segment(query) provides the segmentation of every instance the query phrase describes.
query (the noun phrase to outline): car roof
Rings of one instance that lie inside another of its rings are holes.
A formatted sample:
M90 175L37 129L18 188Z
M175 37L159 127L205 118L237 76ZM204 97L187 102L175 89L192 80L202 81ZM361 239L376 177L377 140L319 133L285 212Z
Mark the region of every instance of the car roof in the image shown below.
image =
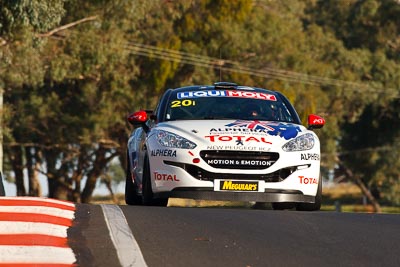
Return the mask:
M173 92L194 91L215 90L239 90L257 92L261 92L275 95L278 94L274 91L262 88L247 86L238 85L234 83L228 82L217 82L219 83L215 83L212 85L198 85L186 86L173 89L169 89Z
M273 95L281 102L285 103L286 107L288 108L294 119L294 123L301 124L300 119L296 111L290 102L283 94L278 91L274 91L262 88L247 86L242 86L235 83L227 82L219 82L212 85L194 85L181 87L173 89L171 88L165 91L160 100L159 99L159 104L156 109L157 116L160 122L163 121L163 116L167 108L167 104L172 94L176 96L180 92L195 91L218 90L237 90L251 92L255 92Z

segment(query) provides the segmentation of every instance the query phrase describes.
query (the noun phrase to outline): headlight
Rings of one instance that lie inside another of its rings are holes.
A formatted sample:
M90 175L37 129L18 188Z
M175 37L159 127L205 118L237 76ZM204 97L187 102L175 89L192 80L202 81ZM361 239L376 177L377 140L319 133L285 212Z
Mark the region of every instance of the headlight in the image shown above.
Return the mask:
M155 137L160 145L167 147L175 148L190 149L194 149L196 146L196 144L190 141L185 138L167 131L160 130L156 130Z
M307 133L292 140L286 143L282 148L283 150L287 152L298 151L308 150L313 148L315 142L315 138L314 137L311 133Z

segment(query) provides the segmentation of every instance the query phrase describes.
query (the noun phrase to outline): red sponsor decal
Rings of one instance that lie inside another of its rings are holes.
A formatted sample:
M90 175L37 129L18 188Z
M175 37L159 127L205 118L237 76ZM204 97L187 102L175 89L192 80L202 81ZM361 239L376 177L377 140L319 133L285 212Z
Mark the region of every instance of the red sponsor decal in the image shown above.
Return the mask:
M312 122L314 124L323 124L324 122L325 121L321 118L317 119L316 117Z
M320 128L324 126L325 122L325 121L322 117L312 114L311 113L308 117L308 124L309 126L313 126L315 128Z
M141 123L146 122L147 118L147 114L146 111L142 110L137 112L136 112L129 115L128 117L128 121L132 123L136 123L141 122Z
M254 141L254 142L272 144L271 142L267 141L265 137L257 137L249 136L251 137L241 136L235 136L213 135L209 135L211 136L204 136L212 142L219 141L225 142L223 141L235 141L238 143Z
M167 174L163 173L160 173L155 171L154 174L155 180L170 181L180 181L176 176L176 175Z
M276 101L276 97L273 95L264 93L256 92L240 91L228 90L226 92L229 97L249 98L260 99L274 101Z
M138 120L142 120L146 117L140 114L136 114L138 115L134 115L133 118L133 119Z
M300 182L300 184L318 184L318 180L315 178L308 178L303 176L299 176Z

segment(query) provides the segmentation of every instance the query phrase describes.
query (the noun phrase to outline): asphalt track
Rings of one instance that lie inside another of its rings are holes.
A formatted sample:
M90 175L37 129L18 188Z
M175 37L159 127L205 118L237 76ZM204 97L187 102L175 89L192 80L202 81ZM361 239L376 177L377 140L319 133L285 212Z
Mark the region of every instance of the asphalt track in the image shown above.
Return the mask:
M92 205L77 205L76 216L74 226L69 229L69 243L76 255L78 266L185 266L238 266L242 267L273 266L400 266L400 215L321 212L307 212L220 208L196 208L121 206L109 205L110 210L119 211L106 216L104 206ZM132 236L139 248L133 248L127 236ZM115 228L113 237L110 237L110 229L113 225ZM114 242L118 239L123 240L117 248ZM129 227L117 229L120 223ZM120 264L125 259L125 263Z
M371 214L324 212L308 212L223 208L200 208L156 207L74 204L70 202L42 198L22 197L0 197L0 266L16 267L43 266L49 267L132 266L138 267L179 266L231 266L235 267L280 266L400 266L400 215L390 214Z

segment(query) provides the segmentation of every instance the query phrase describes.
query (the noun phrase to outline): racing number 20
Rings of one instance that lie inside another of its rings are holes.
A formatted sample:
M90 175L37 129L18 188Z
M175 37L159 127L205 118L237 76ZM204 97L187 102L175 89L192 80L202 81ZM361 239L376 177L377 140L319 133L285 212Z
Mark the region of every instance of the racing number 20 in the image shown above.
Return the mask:
M187 107L185 106L193 106L195 105L195 101L189 100L191 99L187 99L182 101L180 100L176 100L172 101L171 106L171 108L174 108L183 106Z

